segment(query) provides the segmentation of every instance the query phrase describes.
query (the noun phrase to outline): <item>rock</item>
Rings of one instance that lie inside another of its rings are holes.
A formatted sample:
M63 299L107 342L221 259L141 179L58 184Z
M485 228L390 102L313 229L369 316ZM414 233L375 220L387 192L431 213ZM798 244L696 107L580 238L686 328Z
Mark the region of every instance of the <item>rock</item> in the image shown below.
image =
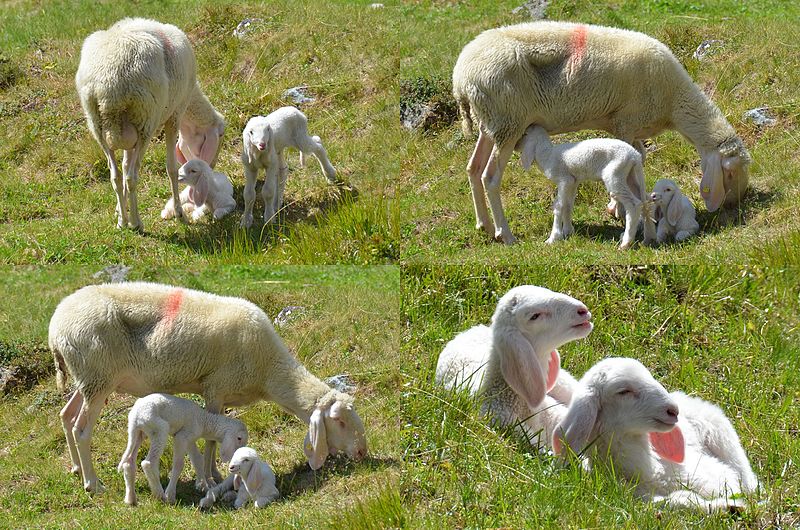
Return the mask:
M693 58L700 61L704 59L709 56L713 55L722 49L725 43L722 40L710 39L702 42L697 48L693 54Z
M772 126L776 124L777 120L770 115L768 107L764 106L748 110L743 115L743 120L750 121L759 127Z
M263 22L263 19L257 18L246 18L241 21L233 31L233 35L238 38L242 38L252 31L257 23Z
M545 18L545 12L550 0L527 0L521 5L512 10L512 14L520 14L526 10L532 20L539 20Z
M281 327L287 324L305 312L305 308L301 306L288 306L283 308L275 318L273 324L277 327Z
M93 274L93 278L106 280L106 281L114 283L126 281L127 276L132 267L130 267L120 264L108 266L101 270Z
M293 102L298 104L309 103L315 101L315 98L307 94L308 86L304 85L293 87L288 89L283 93L282 98L291 98Z
M325 379L325 383L332 387L341 392L348 393L353 393L356 389L356 385L348 375L344 374L338 374Z

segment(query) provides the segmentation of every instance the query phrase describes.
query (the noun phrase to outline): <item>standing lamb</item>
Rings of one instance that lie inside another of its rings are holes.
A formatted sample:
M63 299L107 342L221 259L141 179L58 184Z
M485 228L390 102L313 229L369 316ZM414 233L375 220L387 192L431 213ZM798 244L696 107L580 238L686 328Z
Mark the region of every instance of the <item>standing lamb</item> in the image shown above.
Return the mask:
M181 204L185 213L191 213L193 221L198 221L203 218L208 211L212 211L214 219L219 220L235 209L236 203L233 197L233 187L227 176L212 169L210 165L201 159L192 159L181 166L178 173L178 181L187 185L180 195ZM161 213L162 218L171 219L175 214L174 200L170 197Z
M234 502L234 508L239 509L243 507L252 499L257 508L262 508L277 499L280 494L275 484L276 480L274 473L269 465L258 457L257 451L249 447L242 447L235 452L230 462L229 468L230 474L222 484L210 489L200 503L200 509L210 508L217 498L223 497L224 494L233 489L238 489L238 494Z
M670 237L674 235L676 242L684 241L699 231L699 225L695 217L695 209L690 200L681 191L676 183L669 179L660 179L656 183L650 197L655 205L655 219L657 223L657 243L663 243Z
M640 362L627 358L611 358L602 360L585 373L577 385L568 408L562 407L562 418L552 439L555 453L564 453L564 442L575 453L585 452L592 466L600 463L611 465L626 479L636 483L636 493L643 498L712 511L743 507L737 494L754 492L759 485L735 430L720 408L706 401L678 392L668 393L664 388Z
M540 125L551 134L587 129L602 129L631 144L655 135L666 129L676 129L694 145L701 157L703 173L699 188L709 211L716 211L722 203L736 205L743 197L747 186L750 157L742 142L718 108L708 99L665 45L641 33L607 27L549 21L541 21L486 30L463 48L453 70L453 93L459 106L464 132L469 135L476 120L479 126L479 136L467 168L478 226L506 244L515 241L503 212L499 191L503 172L516 144L530 124ZM489 218L484 191L491 206L495 230Z
M509 290L498 302L490 327L476 326L459 334L447 344L439 357L436 372L436 381L448 388L466 385L472 394L481 394L484 398L482 412L491 416L496 423L502 426L513 425L519 422L527 434L531 434L525 426L532 413L538 410L548 391L552 391L559 381L559 355L556 349L565 343L588 336L592 329L591 314L583 303L569 296L536 286L524 285Z
M182 144L183 155L202 159L214 166L225 122L202 92L196 80L196 64L193 50L187 36L175 26L141 18L126 18L114 24L107 30L94 32L84 42L75 81L89 130L106 155L117 202L118 227L140 230L142 225L138 210L136 191L141 163L150 141L163 126L165 134L167 172L170 179L173 201L179 202L177 152ZM121 176L114 152L120 149L125 151ZM185 220L179 203L175 209L175 216Z
M259 170L265 169L265 179L261 193L264 204L264 223L272 223L281 207L288 173L288 168L283 152L288 148L299 149L301 158L301 165L305 166L304 155L313 154L317 159L325 176L330 184L337 184L336 173L318 136L309 136L306 116L295 107L287 106L279 109L266 116L257 116L250 119L243 130L243 148L241 157L246 178L244 193L245 209L241 223L241 227L251 227L253 220L252 212L255 201L255 186Z
M219 414L208 413L192 401L166 394L154 393L136 401L128 415L128 443L117 469L124 475L126 487L125 502L130 505L136 504L135 482L136 466L135 458L146 435L150 440L150 448L146 458L140 463L146 476L152 493L157 498L171 504L176 503L176 489L187 452L197 475L197 486L206 490L209 485L205 476L203 458L196 446L197 439L213 440L221 443L220 455L223 462L231 461L234 451L247 444L248 436L246 427L240 420ZM168 440L168 435L173 435L173 464L168 485L165 492L160 482L159 462Z
M97 493L99 485L91 460L90 447L93 429L107 397L114 391L140 396L155 392L175 393L188 392L202 394L208 412L220 413L225 406L240 406L263 399L273 401L308 425L313 444L303 446L312 469L321 467L327 455L342 451L359 461L368 453L364 427L350 396L332 389L309 372L291 353L275 331L268 316L254 304L244 300L159 284L131 282L87 286L64 298L54 312L49 328L49 345L54 355L58 387L64 389L68 371L78 387L60 413L75 473L82 473L85 490ZM216 443L210 440L206 445L204 479L212 477Z
M609 139L591 139L575 143L565 143L553 145L545 129L540 126L529 126L520 142L522 168L528 170L534 160L547 178L557 185L558 191L554 207L554 221L547 243L551 244L573 234L572 215L578 184L585 181L601 180L611 196L624 207L626 222L620 245L621 250L629 248L634 241L641 217L644 225L644 240L647 245L655 240L655 228L649 212L641 156L635 148L621 140Z

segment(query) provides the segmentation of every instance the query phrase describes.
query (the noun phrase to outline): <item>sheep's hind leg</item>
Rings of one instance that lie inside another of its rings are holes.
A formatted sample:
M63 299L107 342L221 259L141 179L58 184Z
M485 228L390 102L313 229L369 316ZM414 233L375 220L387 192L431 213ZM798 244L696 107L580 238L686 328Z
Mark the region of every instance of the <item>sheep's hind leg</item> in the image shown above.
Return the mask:
M76 390L72 395L65 406L60 412L60 416L70 456L72 462L71 473L81 475L81 470L80 459L73 431L74 426L83 402L83 397L80 391Z
M139 172L143 155L149 143L149 138L132 149L128 149L124 151L123 162L123 179L125 192L127 196L129 208L129 228L141 231L143 226L138 211L138 203L136 194ZM177 215L179 207L176 203L175 210Z
M174 216L184 223L188 221L183 209L183 203L179 195L178 178L178 163L177 146L178 134L177 119L172 118L164 124L166 152L166 167L168 176L170 183L173 200L175 201Z
M482 182L491 207L495 226L495 239L507 244L515 243L515 239L511 232L504 214L500 194L500 188L503 172L512 153L516 142L508 142L503 146L494 145L486 167L482 176Z
M622 200L618 199L625 207L625 214L626 222L619 249L624 250L630 248L634 241L637 232L642 209L642 205L641 201L635 200L622 202Z
M258 169L245 165L244 170L246 180L243 194L244 196L244 212L240 224L241 228L248 228L252 226L253 220L253 210L255 202L256 194L255 188L257 179Z
M109 148L103 145L102 148L106 155L110 173L110 180L117 199L117 202L115 211L118 218L117 227L121 229L126 227L128 222L127 211L127 201L124 192L123 177L113 151Z
M473 153L467 166L467 170L468 174L476 219L476 229L486 231L490 236L494 236L494 226L489 217L489 213L487 207L484 187L481 180L481 176L487 164L494 143L482 132L480 132Z
M168 432L169 428L167 423L161 420L162 426L153 430L147 434L150 439L150 447L145 458L141 463L142 469L147 479L151 492L155 498L163 501L165 499L163 486L161 484L159 467L160 459L167 445Z
M91 444L92 432L109 392L89 396L85 396L78 416L72 429L72 433L76 443L83 477L84 489L91 493L102 493L104 488L98 479L91 460Z

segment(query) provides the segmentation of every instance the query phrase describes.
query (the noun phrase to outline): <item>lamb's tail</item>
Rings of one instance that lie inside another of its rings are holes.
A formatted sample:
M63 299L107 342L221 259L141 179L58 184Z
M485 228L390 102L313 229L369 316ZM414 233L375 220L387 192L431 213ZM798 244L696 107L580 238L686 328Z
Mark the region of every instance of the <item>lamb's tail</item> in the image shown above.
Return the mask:
M56 344L51 344L51 348L53 352L56 375L56 381L58 390L62 392L66 389L66 385L68 378L68 374L64 358L59 348Z

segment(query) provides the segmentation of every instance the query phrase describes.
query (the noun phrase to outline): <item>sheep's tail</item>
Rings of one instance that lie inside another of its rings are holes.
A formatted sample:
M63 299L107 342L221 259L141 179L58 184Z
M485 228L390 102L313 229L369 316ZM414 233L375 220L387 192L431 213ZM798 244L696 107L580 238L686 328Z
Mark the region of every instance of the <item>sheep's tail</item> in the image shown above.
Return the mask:
M135 126L131 123L123 104L118 108L101 108L96 96L91 93L87 94L81 94L81 100L83 108L87 116L87 125L93 136L104 150L130 149L134 147L138 138Z
M474 130L474 126L469 99L465 94L456 92L454 90L454 95L458 105L461 121L462 131L465 137L468 137L472 135Z
M63 356L57 345L51 345L53 353L56 373L56 379L57 387L60 392L64 392L68 379L68 374Z

